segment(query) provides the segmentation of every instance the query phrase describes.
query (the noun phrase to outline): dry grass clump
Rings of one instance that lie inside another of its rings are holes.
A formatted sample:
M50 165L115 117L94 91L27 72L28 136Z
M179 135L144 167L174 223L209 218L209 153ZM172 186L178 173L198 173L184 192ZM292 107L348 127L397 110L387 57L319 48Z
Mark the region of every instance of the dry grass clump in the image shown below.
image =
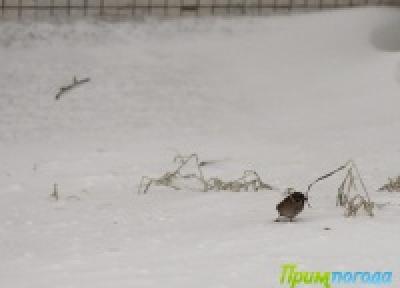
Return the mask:
M245 170L241 177L234 180L228 181L223 180L217 177L205 178L202 168L207 165L216 161L199 161L198 154L192 154L188 156L177 155L174 160L177 166L173 171L169 171L157 178L143 176L138 189L138 193L147 193L151 186L160 186L169 187L177 190L181 189L180 185L185 181L194 180L200 183L204 192L211 191L229 191L234 192L247 191L272 190L272 186L262 181L257 172L250 170ZM374 216L375 203L371 201L364 182L354 161L348 160L345 164L330 172L319 177L309 185L305 194L306 198L313 185L343 170L346 172L344 177L337 190L336 205L344 208L345 216L356 216L360 210L364 210L369 216ZM384 185L385 189L399 189L400 185L400 176L394 181L390 181L390 185ZM289 194L296 190L290 188L286 191ZM190 173L183 171L190 170Z
M257 172L250 170L245 170L240 178L230 181L224 181L220 179L215 177L211 178L207 181L208 186L208 190L214 190L218 191L222 190L235 192L246 191L246 192L251 190L257 192L260 190L272 190L273 187L263 182Z
M181 190L178 183L182 181L195 180L199 182L202 186L202 190L205 192L212 190L217 191L229 191L233 192L248 191L252 190L256 192L263 189L266 190L271 190L272 186L263 182L257 172L250 170L245 170L240 178L230 181L225 181L217 177L206 179L201 168L213 162L214 161L199 161L198 154L192 154L188 156L177 155L174 159L174 162L178 165L175 170L167 172L160 177L156 178L152 178L147 176L143 176L139 186L138 193L147 193L151 186L163 186L172 188L176 190ZM193 173L184 173L183 170L189 167L192 161L194 165Z
M384 184L383 186L379 188L379 191L397 192L400 192L400 175L396 177L398 178L390 178L388 179L388 183Z
M337 195L336 205L344 208L345 212L345 216L356 216L361 208L370 216L374 216L374 211L373 211L375 204L371 201L367 190L363 180L360 174L357 166L354 161L350 160L345 163L345 164L334 170L320 177L311 183L308 187L306 195L308 196L308 193L313 185L320 181L329 177L333 175L342 170L346 170L346 174L338 188ZM359 190L361 190L362 194L358 193Z

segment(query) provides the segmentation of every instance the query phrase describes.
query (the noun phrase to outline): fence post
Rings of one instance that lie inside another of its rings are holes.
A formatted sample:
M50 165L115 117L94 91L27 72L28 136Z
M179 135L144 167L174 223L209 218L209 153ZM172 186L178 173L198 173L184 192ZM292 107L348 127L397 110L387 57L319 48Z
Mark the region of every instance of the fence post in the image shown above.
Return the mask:
M83 6L84 10L84 16L87 16L88 14L88 0L84 0L84 8Z
M4 16L4 15L5 1L7 0L2 0L1 6L2 12L2 16Z

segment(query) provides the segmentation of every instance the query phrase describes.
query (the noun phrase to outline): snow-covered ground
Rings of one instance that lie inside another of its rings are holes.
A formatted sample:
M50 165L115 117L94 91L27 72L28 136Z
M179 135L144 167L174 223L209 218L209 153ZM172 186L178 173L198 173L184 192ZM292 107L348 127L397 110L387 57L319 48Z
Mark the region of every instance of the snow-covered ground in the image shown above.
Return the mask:
M369 8L286 16L222 19L208 18L118 23L92 22L54 23L0 22L0 287L79 287L86 288L119 287L278 288L281 265L288 262L297 263L302 271L393 271L393 287L398 287L400 268L400 193L374 192L388 177L400 174L400 97L400 10L385 8ZM344 218L342 209L335 207L336 190L343 175L337 175L317 185L310 195L312 208L306 208L295 223L274 223L276 205L282 198L283 188L292 187L302 190L315 178L345 162L350 157L357 162L374 202L391 203L376 212L376 217ZM193 189L176 190L155 187L146 195L136 195L141 175L158 176L173 166L171 160L178 153L197 152L202 159L225 159L204 169L207 177L237 178L244 169L256 169L265 181L280 189L258 193L200 192ZM78 78L91 77L91 82L67 93L57 102L54 97L60 87L69 83L75 74ZM60 201L49 199L55 182L59 185Z

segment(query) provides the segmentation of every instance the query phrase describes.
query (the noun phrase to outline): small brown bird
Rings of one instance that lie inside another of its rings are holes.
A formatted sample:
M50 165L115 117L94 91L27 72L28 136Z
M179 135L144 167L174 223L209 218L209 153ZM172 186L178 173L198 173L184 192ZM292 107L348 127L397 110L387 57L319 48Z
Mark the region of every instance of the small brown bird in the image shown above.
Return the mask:
M308 199L303 193L299 192L293 192L280 202L276 207L277 211L279 212L279 216L283 216L289 218L289 221L292 222L294 217L295 217L304 209L304 205L307 200L308 202ZM274 221L278 222L281 221L279 217Z

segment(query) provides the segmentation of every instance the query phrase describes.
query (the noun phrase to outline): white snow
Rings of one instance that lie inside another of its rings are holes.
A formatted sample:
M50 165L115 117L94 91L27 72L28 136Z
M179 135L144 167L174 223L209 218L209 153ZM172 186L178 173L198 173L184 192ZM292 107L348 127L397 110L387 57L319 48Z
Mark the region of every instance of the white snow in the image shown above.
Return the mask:
M393 271L393 287L398 287L400 268L400 193L375 192L389 177L400 174L399 119L400 65L400 10L386 8L358 9L256 18L208 18L116 23L89 21L28 23L0 22L0 287L87 287L100 288L105 287L278 288L281 265L288 262L297 263L302 271ZM350 157L357 162L374 202L390 204L376 212L376 217L344 218L342 209L335 207L336 190L343 175L335 176L316 186L311 193L312 208L306 208L295 223L275 223L275 206L282 198L283 188L292 187L302 190L315 178L345 162ZM202 159L227 159L204 169L207 177L237 178L244 169L256 169L265 181L280 189L258 193L202 192L190 189L178 191L154 186L148 195L136 195L141 175L159 176L174 165L170 162L177 152L184 153L197 152ZM70 83L74 77L91 77L91 82L66 93L59 102L53 99L60 87ZM61 199L57 202L49 198L54 183L58 183Z

